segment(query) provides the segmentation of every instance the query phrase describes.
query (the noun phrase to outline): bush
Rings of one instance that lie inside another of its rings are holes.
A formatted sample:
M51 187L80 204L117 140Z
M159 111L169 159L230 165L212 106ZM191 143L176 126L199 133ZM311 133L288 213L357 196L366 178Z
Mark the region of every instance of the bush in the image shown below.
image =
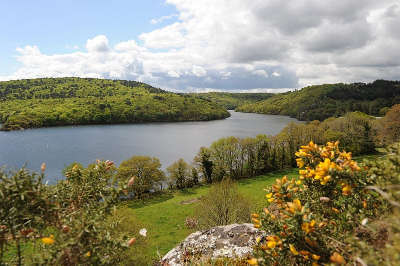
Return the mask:
M188 187L192 187L194 185L191 176L191 170L189 166L183 159L179 159L179 160L175 162L167 168L167 170L169 174L169 178L171 183L171 187L179 189L183 189Z
M65 170L66 180L60 181L56 186L47 186L42 183L45 166L43 165L41 175L30 173L23 169L11 175L0 172L0 179L0 246L1 250L0 259L0 265L6 260L3 255L16 246L17 250L16 260L6 261L18 265L26 264L33 265L76 265L80 264L93 265L114 265L122 260L120 254L132 244L128 239L129 235L125 233L113 234L114 228L107 220L115 206L120 200L122 191L126 188L126 184L112 183L113 162L107 161L98 161L86 168L75 164ZM24 241L23 246L28 247L22 251L20 242Z
M390 211L383 216L371 221L365 221L365 223L350 241L354 255L368 265L377 265L381 264L400 265L400 174L400 143L396 143L380 151L386 153L386 156L382 157L377 160L367 162L369 169L368 175L374 177L377 184L368 188L377 192L389 203Z
M275 184L270 188L266 196L268 205L262 214L253 214L252 219L255 227L265 229L271 233L259 244L258 255L264 259L257 261L269 265L276 264L307 265L333 262L339 264L343 264L352 259L347 246L342 240L349 236L349 232L358 227L363 219L374 217L380 214L381 210L375 207L383 205L375 193L367 189L376 181L373 177L367 175L367 171L359 166L351 157L351 153L347 153L338 149L338 142L328 142L326 146L319 146L311 142L306 146L302 146L300 150L296 153L300 176L300 180L290 180L286 177L276 180Z
M250 202L239 193L236 184L229 179L225 179L218 183L213 185L209 192L203 197L201 199L195 210L195 213L198 218L199 227L202 229L210 228L216 226L226 225L234 223L244 223L250 221L250 216L251 206Z
M162 183L165 179L165 175L161 168L161 164L158 158L145 156L134 156L129 159L122 162L119 167L117 172L116 179L120 181L125 183L129 183L128 191L133 193L136 198L142 198L148 193L152 190L162 189Z

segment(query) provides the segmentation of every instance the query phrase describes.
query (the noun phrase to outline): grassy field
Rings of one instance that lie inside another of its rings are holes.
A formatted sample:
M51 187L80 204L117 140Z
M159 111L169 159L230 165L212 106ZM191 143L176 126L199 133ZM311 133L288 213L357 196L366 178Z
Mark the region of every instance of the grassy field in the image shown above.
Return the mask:
M135 252L140 252L149 258L156 259L164 255L178 244L196 229L186 229L184 220L188 217L193 217L196 204L196 200L209 191L210 185L204 185L199 187L185 190L166 193L144 201L134 201L123 203L128 208L123 208L130 214L146 228L148 233L147 245L141 249L136 249ZM238 181L238 188L241 193L253 203L252 207L254 211L260 211L266 204L264 188L269 186L277 179L286 175L290 178L294 177L298 178L298 169L295 168L284 171L276 172L252 178L244 179ZM373 160L380 155L365 155L353 158L360 163L363 159Z
M164 194L145 201L134 201L125 203L132 215L145 226L148 232L147 246L141 252L154 259L165 254L179 243L195 230L185 228L185 221L186 217L193 217L196 202L191 203L209 191L209 186L205 185L196 188L173 192ZM265 204L265 191L263 190L274 182L276 178L280 178L285 175L289 177L298 177L297 169L290 169L292 170L277 172L252 178L240 180L238 183L238 189L243 195L252 201L254 210L260 210Z

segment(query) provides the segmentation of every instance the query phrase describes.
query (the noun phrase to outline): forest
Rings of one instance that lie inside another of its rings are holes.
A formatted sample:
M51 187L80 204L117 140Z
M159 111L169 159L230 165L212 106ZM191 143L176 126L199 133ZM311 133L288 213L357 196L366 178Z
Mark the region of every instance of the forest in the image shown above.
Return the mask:
M342 83L318 85L306 87L296 91L277 94L263 101L259 102L241 105L235 110L242 112L251 112L267 114L274 114L287 115L302 120L308 121L317 120L321 121L330 117L338 117L343 115L348 112L358 111L375 116L383 116L389 108L395 104L400 103L400 81L377 80L371 83L356 83L348 84Z
M217 103L218 105L222 106L228 110L233 110L242 105L254 103L265 100L273 96L275 93L241 93L219 92L210 92L206 93L190 93L190 95L213 102Z
M197 121L229 118L229 113L223 108L212 102L188 95L180 95L162 90L143 83L132 81L112 80L81 78L46 78L44 79L32 79L0 82L0 123L2 123L2 130L9 130L67 125L127 123L175 121Z

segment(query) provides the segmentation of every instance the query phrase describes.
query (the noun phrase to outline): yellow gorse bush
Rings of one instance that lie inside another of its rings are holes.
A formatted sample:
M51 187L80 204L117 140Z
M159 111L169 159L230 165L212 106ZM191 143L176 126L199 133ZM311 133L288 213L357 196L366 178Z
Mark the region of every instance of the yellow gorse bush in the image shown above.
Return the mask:
M346 247L339 245L340 233L357 225L362 218L373 214L367 208L367 202L373 202L373 197L365 189L369 182L358 165L352 158L351 153L339 150L339 142L329 142L325 145L320 146L311 141L308 145L302 146L296 154L300 177L298 180L289 178L285 176L277 180L267 191L266 198L268 206L264 210L262 214L253 214L252 219L255 227L264 229L270 234L258 243L258 264L277 265L286 264L307 265L316 265L328 263L346 263Z

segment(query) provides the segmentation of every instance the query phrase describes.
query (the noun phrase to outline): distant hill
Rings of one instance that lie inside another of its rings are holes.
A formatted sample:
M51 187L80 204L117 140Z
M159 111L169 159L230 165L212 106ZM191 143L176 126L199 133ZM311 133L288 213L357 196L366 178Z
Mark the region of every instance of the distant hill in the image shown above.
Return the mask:
M232 110L236 108L241 105L253 103L267 99L273 96L273 93L239 93L217 92L209 92L207 93L190 93L190 95L195 96L199 98L214 102L223 107L229 110Z
M229 113L223 108L212 102L189 95L180 95L156 88L144 83L132 81L85 78L42 78L0 82L0 121L3 125L2 130L12 130L16 129L66 125L128 123L170 121L195 121L219 119L229 117Z
M396 104L400 103L400 81L375 80L377 81L370 83L360 83L344 84L344 83L309 86L297 91L277 94L265 100L260 102L241 105L235 110L243 112L250 112L268 114L274 114L287 115L302 120L322 120L334 116L338 117L348 112L359 111L376 116L380 116L384 115L388 108Z

